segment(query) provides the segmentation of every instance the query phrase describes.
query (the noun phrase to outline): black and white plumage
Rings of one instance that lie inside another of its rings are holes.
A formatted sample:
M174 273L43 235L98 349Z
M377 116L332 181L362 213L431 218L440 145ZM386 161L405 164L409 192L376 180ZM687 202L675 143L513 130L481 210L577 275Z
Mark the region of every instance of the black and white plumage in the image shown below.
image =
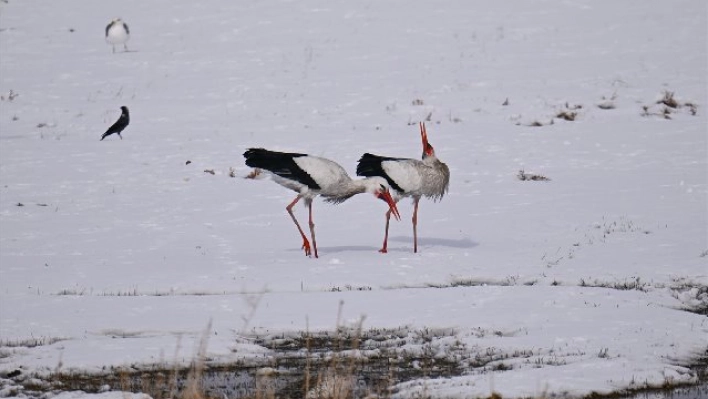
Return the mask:
M115 18L105 27L105 39L108 43L112 45L113 53L115 53L115 46L118 44L123 44L125 52L129 51L128 50L126 42L130 39L130 33L128 25L123 21L119 18Z
M115 133L122 139L121 133L128 125L130 121L129 112L128 108L125 106L121 106L122 113L118 120L111 126L108 129L101 137L101 141L108 136Z
M389 206L389 214L393 213L396 218L400 219L396 204L391 195L387 181L380 177L353 180L340 165L328 159L299 153L289 153L272 151L261 148L250 148L244 154L246 165L256 169L247 177L254 178L259 176L262 170L267 171L275 182L298 193L296 197L286 208L297 228L303 240L302 247L308 257L314 252L314 257L318 257L312 214L312 200L319 195L325 198L326 202L337 204L343 202L357 194L368 192L385 201ZM304 199L309 212L309 223L312 247L294 215L292 209L300 199Z
M392 188L396 202L405 197L413 197L414 210L412 219L414 242L414 252L417 252L417 218L419 201L422 196L436 201L441 200L449 188L450 173L447 165L439 160L435 154L433 146L428 142L425 126L422 122L420 128L423 147L422 160L403 158L387 157L365 153L359 160L356 171L357 175L369 177L374 176L384 177ZM380 251L386 254L390 216L387 211L384 242Z

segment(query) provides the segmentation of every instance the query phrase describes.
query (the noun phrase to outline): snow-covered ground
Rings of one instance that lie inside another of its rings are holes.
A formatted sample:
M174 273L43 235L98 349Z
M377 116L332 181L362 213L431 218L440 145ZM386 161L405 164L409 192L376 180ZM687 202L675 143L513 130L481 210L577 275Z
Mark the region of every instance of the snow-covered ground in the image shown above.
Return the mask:
M354 324L364 315L364 328L453 331L432 340L442 357L454 343L457 360L488 352L507 356L497 371L470 369L461 377L410 381L396 387L402 398L421 392L436 397L472 397L496 391L508 398L554 393L577 395L696 380L695 373L684 367L708 350L708 181L707 2L515 1L490 3L462 1L238 1L11 1L0 4L0 375L20 369L24 375L62 370L97 371L103 367L190 361L205 327L212 321L207 353L214 361L228 362L269 351L248 342L251 336L335 329L341 300L343 323ZM294 226L284 209L294 194L271 182L240 179L248 173L241 155L249 146L310 153L339 161L353 176L357 160L363 152L417 158L421 153L417 122L427 119L429 139L452 173L450 193L438 204L422 200L419 217L420 253L412 254L411 207L406 200L398 205L404 219L392 223L388 254L380 254L386 205L364 194L336 207L314 201L320 259L305 258ZM131 26L130 51L113 54L102 36L106 23L119 16ZM122 136L99 141L102 132L118 118L122 104L131 108L131 123ZM551 181L520 181L519 170L549 177ZM673 92L678 108L656 103L668 92ZM574 122L555 117L562 112L575 113ZM703 315L683 310L701 308Z

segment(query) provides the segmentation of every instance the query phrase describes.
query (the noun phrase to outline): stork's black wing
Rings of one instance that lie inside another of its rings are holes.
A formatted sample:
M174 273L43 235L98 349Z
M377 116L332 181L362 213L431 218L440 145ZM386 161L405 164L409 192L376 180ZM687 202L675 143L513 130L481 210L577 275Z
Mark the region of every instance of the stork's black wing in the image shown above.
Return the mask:
M321 188L312 177L295 162L295 158L307 156L307 154L293 153L288 153L272 151L261 148L249 148L243 155L246 159L245 164L250 167L263 169L282 177L293 180L305 185L314 190L318 190Z
M356 172L357 176L370 177L377 176L382 177L387 180L391 188L402 193L404 190L383 170L382 162L387 161L398 161L405 160L405 158L388 157L365 153L359 160L357 165Z

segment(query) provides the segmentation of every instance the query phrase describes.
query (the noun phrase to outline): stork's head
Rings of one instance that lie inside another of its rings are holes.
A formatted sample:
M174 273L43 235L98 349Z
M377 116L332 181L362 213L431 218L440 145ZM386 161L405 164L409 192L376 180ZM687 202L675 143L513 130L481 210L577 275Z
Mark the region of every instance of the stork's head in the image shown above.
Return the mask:
M435 156L435 152L433 146L429 142L427 137L427 133L424 122L419 122L422 142L423 151L422 155L422 159L426 159L426 158Z
M370 179L375 180L375 184L373 186L373 194L379 199L383 200L389 205L389 209L396 219L400 221L400 214L398 210L396 205L396 201L392 198L390 187L386 180L382 178L375 177Z

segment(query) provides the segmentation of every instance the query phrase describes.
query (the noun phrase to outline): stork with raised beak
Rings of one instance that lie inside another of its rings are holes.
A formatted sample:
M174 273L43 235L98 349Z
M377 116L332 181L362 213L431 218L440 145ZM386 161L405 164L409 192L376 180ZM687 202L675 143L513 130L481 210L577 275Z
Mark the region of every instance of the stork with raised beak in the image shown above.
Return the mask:
M413 228L413 240L414 252L418 251L417 236L418 208L420 199L424 196L435 201L441 200L449 188L450 172L448 166L437 158L433 147L428 140L425 124L420 122L420 130L423 149L422 160L381 156L369 153L365 153L359 160L356 171L359 176L373 177L377 176L385 179L393 190L395 203L406 197L412 197L414 208L412 220ZM386 222L384 242L380 252L386 253L391 212L386 212Z

